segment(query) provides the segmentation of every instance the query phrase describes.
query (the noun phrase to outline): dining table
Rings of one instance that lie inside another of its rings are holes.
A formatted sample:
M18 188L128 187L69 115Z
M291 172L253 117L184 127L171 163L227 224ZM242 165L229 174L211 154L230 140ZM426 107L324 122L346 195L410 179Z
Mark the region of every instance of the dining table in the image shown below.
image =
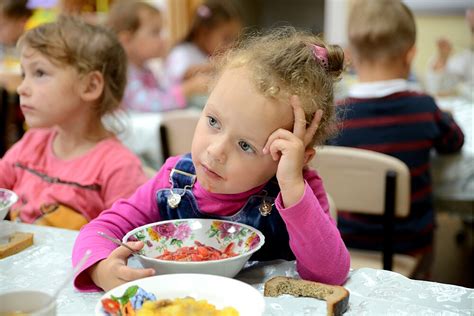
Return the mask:
M474 216L474 100L460 96L439 97L436 100L440 108L452 114L455 120L464 132L464 144L461 151L451 154L440 155L436 154L432 155L433 194L435 202L435 206L438 211L446 211L459 216L464 219L472 220Z
M366 268L352 269L343 285L350 293L349 304L345 315L474 315L474 289L454 285L410 279L391 271ZM0 223L15 231L34 233L34 244L20 252L0 260L0 293L22 290L37 290L52 294L68 275L72 272L71 260L72 248L79 231L4 221ZM316 299L284 295L277 297L265 297L265 307L264 316L295 316L326 315L326 302ZM267 262L248 262L242 271L235 278L249 284L262 293L265 281L275 276L283 276L299 278L295 261L276 260ZM71 283L57 297L57 315L95 315L95 308L105 292L78 292ZM130 257L128 265L139 266L138 262Z

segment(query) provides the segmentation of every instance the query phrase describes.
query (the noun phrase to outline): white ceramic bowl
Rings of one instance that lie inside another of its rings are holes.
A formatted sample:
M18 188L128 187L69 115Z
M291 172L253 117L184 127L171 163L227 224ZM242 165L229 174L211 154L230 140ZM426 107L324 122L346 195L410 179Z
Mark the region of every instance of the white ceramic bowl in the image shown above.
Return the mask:
M18 196L12 191L5 189L1 189L0 187L0 220L3 220L6 216L11 206L17 202L18 198Z
M145 290L154 294L158 300L163 299L174 299L189 296L198 300L203 299L214 305L219 309L226 307L234 307L238 311L240 316L260 316L263 314L265 307L264 297L259 291L248 284L238 280L219 276L202 274L169 274L149 277L129 282L121 285L104 294L96 305L95 312L95 316L102 316L106 315L102 308L101 300L113 296L118 297L122 296L127 288L133 285L137 285Z
M212 219L181 219L158 222L142 226L129 232L123 237L123 241L140 240L146 243L139 258L140 263L146 268L153 268L157 274L184 273L198 273L211 274L229 277L233 277L241 270L252 254L260 249L264 243L264 236L260 231L250 226L235 222ZM194 246L194 241L222 250L230 243L234 243L233 251L237 256L223 259L206 261L174 261L155 259L166 250L173 252L183 246Z

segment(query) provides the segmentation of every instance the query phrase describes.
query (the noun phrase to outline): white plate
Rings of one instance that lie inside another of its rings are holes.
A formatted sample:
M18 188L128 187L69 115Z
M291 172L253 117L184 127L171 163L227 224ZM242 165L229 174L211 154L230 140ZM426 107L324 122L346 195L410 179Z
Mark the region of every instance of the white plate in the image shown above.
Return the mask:
M168 274L149 277L129 282L113 289L103 295L96 305L95 312L95 316L103 316L107 314L102 310L101 300L112 295L117 296L122 296L126 289L133 285L137 285L145 290L154 294L159 299L171 299L189 296L198 299L206 299L209 303L213 304L219 309L226 307L234 307L239 312L240 316L261 316L265 308L265 303L263 295L256 289L249 285L241 281L234 279L220 276L203 274Z

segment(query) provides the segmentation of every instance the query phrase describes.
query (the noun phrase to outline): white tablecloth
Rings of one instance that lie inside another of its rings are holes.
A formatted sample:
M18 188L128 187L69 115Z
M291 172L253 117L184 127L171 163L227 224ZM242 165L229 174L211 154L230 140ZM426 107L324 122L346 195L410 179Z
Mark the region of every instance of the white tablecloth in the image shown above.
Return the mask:
M473 315L474 307L474 290L458 286L429 282L410 280L399 274L387 271L364 268L352 271L345 287L350 291L349 309L345 315ZM15 255L0 260L0 293L20 289L42 290L51 294L71 270L71 251L77 232L73 231L22 224L14 224L17 231L34 232L34 245ZM282 296L277 298L265 298L266 304L265 316L297 316L326 315L326 306L324 301L308 298L296 298L289 296ZM79 293L71 285L61 292L57 302L57 315L93 315L95 306L103 293ZM274 261L267 263L253 263L237 276L237 278L252 285L263 292L263 282L269 278L278 275L297 276L294 262L282 261Z

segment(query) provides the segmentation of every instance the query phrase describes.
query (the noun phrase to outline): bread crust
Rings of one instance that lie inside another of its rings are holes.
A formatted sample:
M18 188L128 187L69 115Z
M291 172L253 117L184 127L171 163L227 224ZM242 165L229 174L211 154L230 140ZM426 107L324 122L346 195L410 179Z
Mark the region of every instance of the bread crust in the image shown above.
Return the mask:
M327 307L327 316L334 316L341 315L348 309L349 293L343 286L336 286L310 281L281 276L277 276L265 282L264 289L264 296L271 297L275 297L283 294L287 294L295 296L310 297L326 301Z
M10 237L8 243L0 245L0 259L10 256L19 252L32 245L33 245L33 233L15 232Z

